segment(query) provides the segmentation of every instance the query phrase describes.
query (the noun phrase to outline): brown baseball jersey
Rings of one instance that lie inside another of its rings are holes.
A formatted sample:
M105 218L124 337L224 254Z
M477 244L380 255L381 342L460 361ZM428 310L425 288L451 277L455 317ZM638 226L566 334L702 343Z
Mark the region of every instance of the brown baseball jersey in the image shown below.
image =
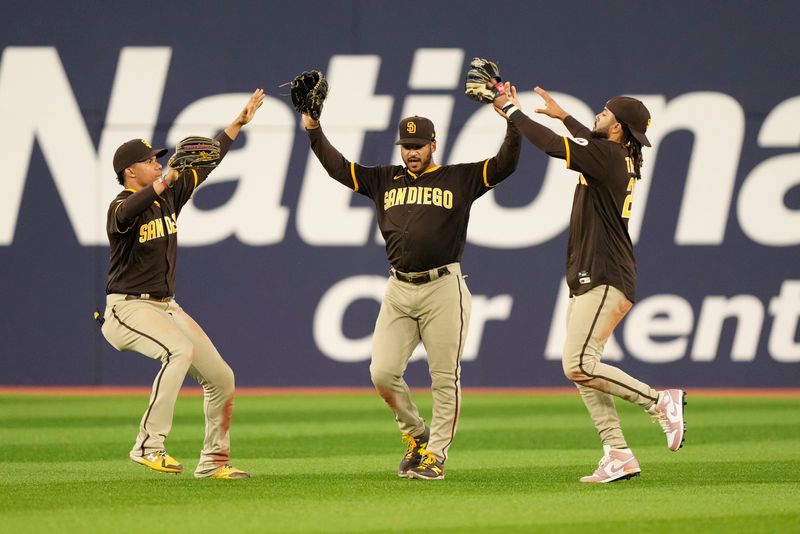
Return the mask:
M196 188L203 183L212 169L185 170L172 187L165 189L159 197L151 186L138 191L126 188L111 202L107 215L107 232L110 244L110 268L106 290L106 294L149 294L157 298L161 298L174 295L177 260L177 218L182 208L191 197ZM216 138L220 141L221 157L224 157L233 142L223 131Z
M513 173L517 165L520 152L520 134L509 124L504 141L496 156L479 162L453 165L436 165L417 175L402 166L396 165L368 167L348 161L330 143L320 128L308 130L312 149L330 176L354 191L370 198L375 204L379 228L386 242L387 258L392 267L402 272L420 272L460 261L464 249L470 210L473 202Z
M636 280L636 264L628 228L634 189L637 181L633 164L626 148L619 143L592 137L591 131L571 116L563 121L574 138L562 137L527 117L519 110L512 114L511 119L531 142L551 156L566 160L566 167L580 173L575 189L570 223L566 266L567 280L571 295L581 295L598 286L607 284L618 288L630 302L635 302Z

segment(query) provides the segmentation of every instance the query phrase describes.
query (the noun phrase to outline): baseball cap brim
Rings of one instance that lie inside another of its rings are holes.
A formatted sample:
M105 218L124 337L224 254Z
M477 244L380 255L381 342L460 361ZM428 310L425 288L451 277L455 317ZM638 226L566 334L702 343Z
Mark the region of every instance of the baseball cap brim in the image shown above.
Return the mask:
M419 146L430 144L434 141L430 139L418 138L404 138L397 141L394 145L421 145Z
M115 174L119 175L125 169L137 163L146 161L153 157L160 158L167 154L167 148L152 148L150 144L146 141L141 139L133 139L121 145L116 151L113 158L113 166Z
M144 162L148 160L154 156L159 159L168 153L168 149L164 148L159 149L153 149L146 155L141 159L132 162L127 165L123 169L128 167L136 163Z
M644 133L634 130L629 127L631 133L641 144L645 146L650 147L652 146L649 140Z

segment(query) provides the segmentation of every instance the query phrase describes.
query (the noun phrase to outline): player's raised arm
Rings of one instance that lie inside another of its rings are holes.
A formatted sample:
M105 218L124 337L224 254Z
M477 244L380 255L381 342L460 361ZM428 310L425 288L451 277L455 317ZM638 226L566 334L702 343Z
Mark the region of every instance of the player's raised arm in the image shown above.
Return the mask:
M301 116L302 123L308 135L311 149L329 176L354 191L359 192L359 182L355 175L355 164L349 161L333 146L324 133L319 121L328 90L328 83L321 71L313 70L304 72L295 77L293 81L283 85L291 85L291 91L292 105Z
M225 132L231 140L235 140L241 128L250 122L258 109L262 106L266 96L263 89L257 88L251 95L245 106L229 126L224 130Z
M562 121L568 129L573 137L577 137L588 138L591 134L591 130L565 111L552 97L547 91L537 85L533 90L544 100L544 107L534 109L534 111Z
M521 148L521 138L520 131L502 110L496 107L492 108L506 121L507 125L506 136L495 157L490 160L487 166L487 183L493 187L508 177L516 170L519 160ZM514 101L519 107L519 101L517 96L516 87L509 84L505 84L505 92L513 103Z
M563 138L548 128L530 119L518 106L520 100L511 98L516 94L509 95L509 91L504 91L495 97L492 104L503 113L536 147L553 157L566 158L566 152ZM505 82L504 87L512 88L511 82Z

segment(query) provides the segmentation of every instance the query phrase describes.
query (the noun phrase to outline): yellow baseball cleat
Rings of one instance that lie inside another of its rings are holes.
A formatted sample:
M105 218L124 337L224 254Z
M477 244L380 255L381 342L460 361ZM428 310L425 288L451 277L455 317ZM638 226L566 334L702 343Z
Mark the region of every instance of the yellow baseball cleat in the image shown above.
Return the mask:
M246 479L250 478L250 474L247 472L236 468L228 464L226 464L216 468L209 472L201 473L195 473L195 477L200 478L229 479Z
M156 471L174 474L180 474L183 470L183 466L176 460L169 455L164 450L160 450L148 454L144 456L135 456L131 455L130 459L135 462L145 466Z

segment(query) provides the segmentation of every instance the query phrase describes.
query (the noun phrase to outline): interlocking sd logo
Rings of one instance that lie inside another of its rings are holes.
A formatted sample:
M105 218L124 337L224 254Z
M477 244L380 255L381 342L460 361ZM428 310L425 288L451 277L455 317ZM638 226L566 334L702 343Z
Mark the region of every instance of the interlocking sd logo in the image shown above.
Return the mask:
M413 134L416 133L416 124L413 122L409 122L407 125L407 131L409 134Z

